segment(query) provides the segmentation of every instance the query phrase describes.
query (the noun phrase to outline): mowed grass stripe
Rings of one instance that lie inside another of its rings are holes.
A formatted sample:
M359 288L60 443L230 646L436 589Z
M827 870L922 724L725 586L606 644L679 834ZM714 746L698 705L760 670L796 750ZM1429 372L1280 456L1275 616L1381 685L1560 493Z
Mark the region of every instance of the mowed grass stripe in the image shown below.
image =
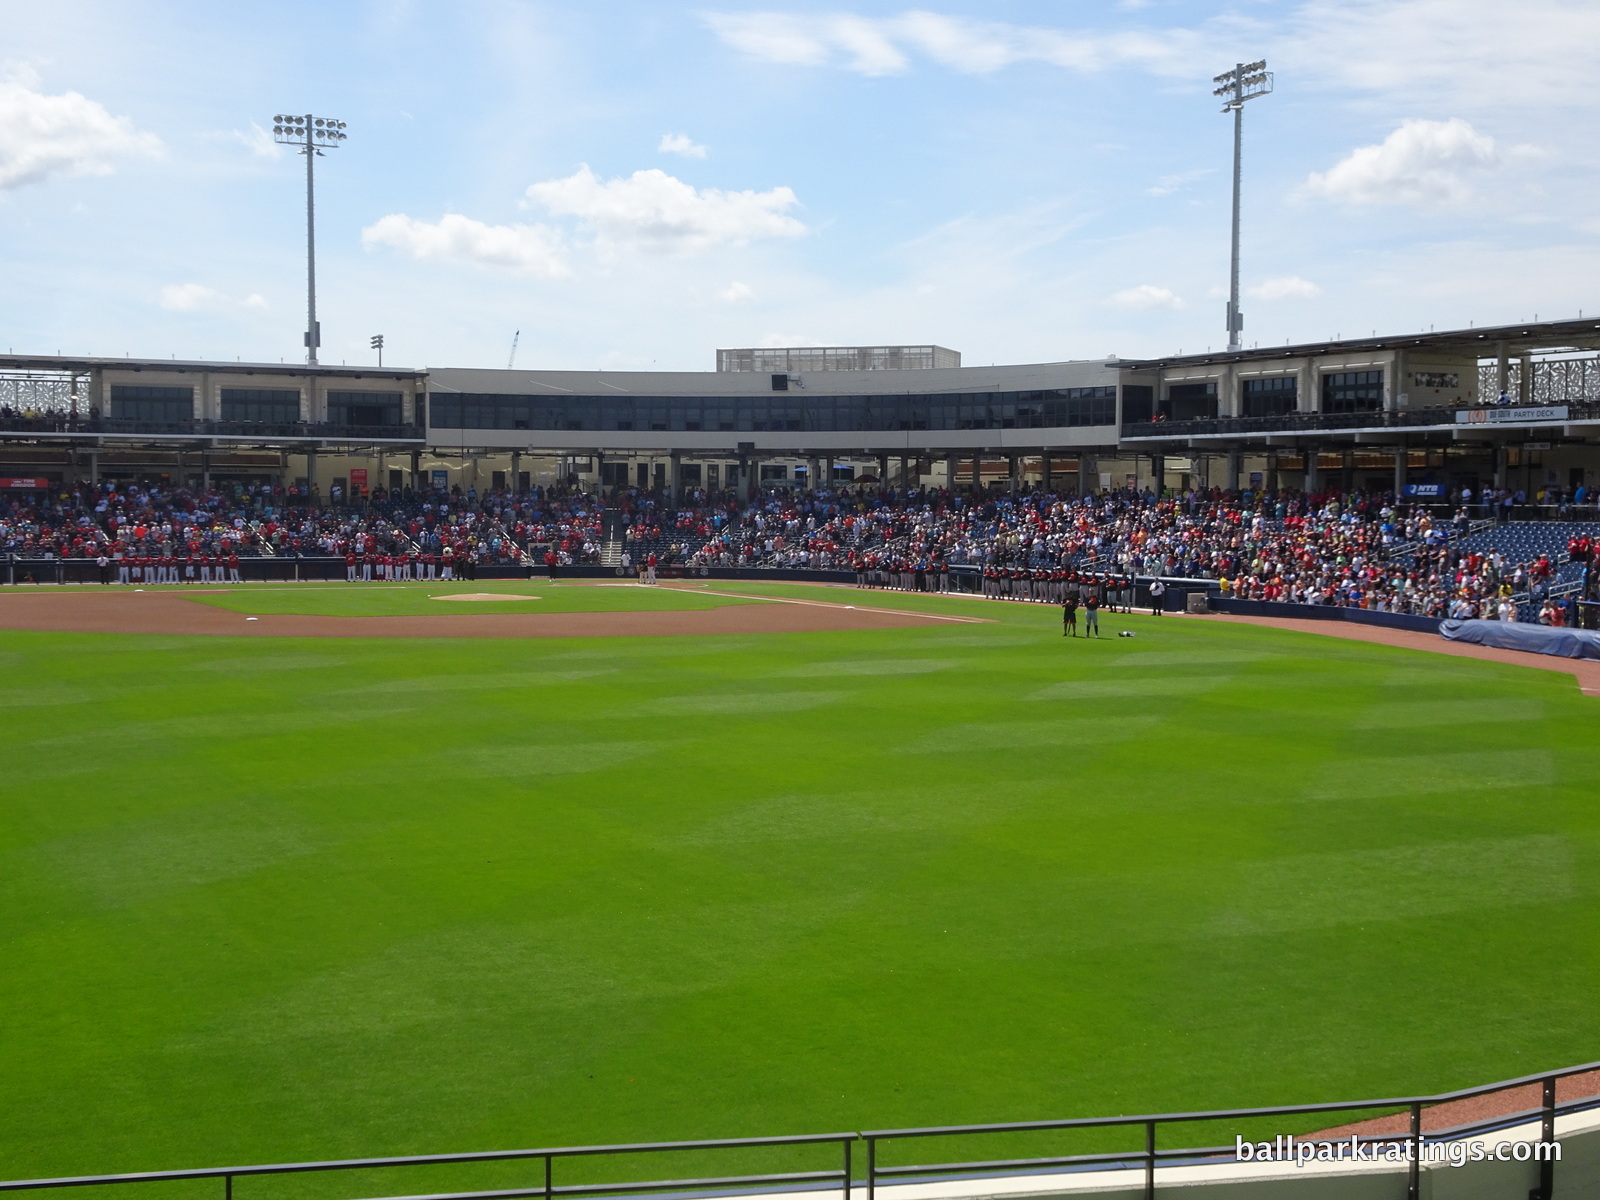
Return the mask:
M3 1176L917 1124L1319 1099L1453 1086L1592 1056L1600 818L1587 797L1600 760L1594 709L1565 676L1265 629L1107 614L1104 642L1066 641L1051 607L865 594L859 602L985 616L991 625L791 635L543 642L270 641L0 633L9 689L67 701L11 706L1 727L0 876ZM430 1180L427 1187L516 1186L509 1167ZM264 1195L332 1195L334 1183L258 1184ZM739 582L739 591L816 598L819 590ZM1529 930L1560 930L1559 955ZM808 1165L776 1153L763 1169Z

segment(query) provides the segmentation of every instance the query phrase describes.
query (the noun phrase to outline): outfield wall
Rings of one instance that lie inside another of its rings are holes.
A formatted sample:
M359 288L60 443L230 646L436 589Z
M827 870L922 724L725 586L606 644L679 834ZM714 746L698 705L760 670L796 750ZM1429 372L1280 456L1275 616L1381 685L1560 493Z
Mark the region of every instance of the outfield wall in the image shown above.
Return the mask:
M1212 595L1208 601L1209 607L1218 613L1285 619L1341 621L1430 633L1438 633L1441 618L1409 614L1391 613L1329 605L1313 605L1272 601L1259 601L1225 598Z

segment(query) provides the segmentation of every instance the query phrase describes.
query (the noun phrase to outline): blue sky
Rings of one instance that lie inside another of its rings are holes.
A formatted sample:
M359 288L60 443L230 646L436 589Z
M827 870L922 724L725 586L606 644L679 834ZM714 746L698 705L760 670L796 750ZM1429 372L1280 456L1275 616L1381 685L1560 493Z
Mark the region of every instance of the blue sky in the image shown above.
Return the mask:
M345 119L350 140L319 162L319 295L326 361L370 362L367 337L383 332L390 364L504 366L517 329L520 367L710 369L717 345L937 342L963 351L967 364L1197 351L1223 342L1231 127L1211 95L1211 76L1240 60L1266 57L1278 87L1246 111L1246 344L1572 315L1600 310L1595 111L1600 8L1587 0L1319 0L1056 2L790 4L380 0L365 3L3 2L7 42L0 88L0 250L8 267L2 344L20 351L297 360L304 323L303 160L276 150L262 131L285 109Z

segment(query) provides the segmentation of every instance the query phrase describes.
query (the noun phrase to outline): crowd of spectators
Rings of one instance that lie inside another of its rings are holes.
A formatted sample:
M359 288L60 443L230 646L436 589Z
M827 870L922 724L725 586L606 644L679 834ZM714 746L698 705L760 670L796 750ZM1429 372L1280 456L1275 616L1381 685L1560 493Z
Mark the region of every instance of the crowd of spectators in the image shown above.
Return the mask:
M447 547L456 560L492 565L521 564L534 544L563 564L598 561L604 505L599 499L575 492L537 490L520 496L378 491L356 504L320 504L299 490L262 484L221 489L193 489L109 482L79 485L48 496L34 492L0 502L0 554L22 559L155 558L209 556L441 556Z
M675 502L660 493L628 489L604 498L580 490L376 492L354 504L324 504L296 489L259 485L200 490L108 482L0 501L0 552L20 559L230 556L449 557L457 563L489 566L598 564L610 547L609 565L668 565L870 571L907 577L955 571L1053 574L1068 570L1215 580L1223 596L1443 616L1566 621L1567 610L1547 594L1559 565L1545 554L1525 563L1461 545L1483 496L1456 495L1457 509L1398 502L1386 494L1190 491L1160 497L1128 488L1084 496L913 488L773 489L748 498L729 491L691 491Z

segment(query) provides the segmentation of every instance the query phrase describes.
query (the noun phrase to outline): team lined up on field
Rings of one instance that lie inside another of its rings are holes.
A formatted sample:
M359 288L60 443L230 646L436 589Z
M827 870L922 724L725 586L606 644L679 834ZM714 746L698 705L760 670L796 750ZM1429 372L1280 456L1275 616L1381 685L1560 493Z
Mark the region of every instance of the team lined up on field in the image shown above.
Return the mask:
M442 553L386 555L345 553L346 580L352 582L475 579L476 575L476 561L466 554L458 558L452 546L446 545Z

